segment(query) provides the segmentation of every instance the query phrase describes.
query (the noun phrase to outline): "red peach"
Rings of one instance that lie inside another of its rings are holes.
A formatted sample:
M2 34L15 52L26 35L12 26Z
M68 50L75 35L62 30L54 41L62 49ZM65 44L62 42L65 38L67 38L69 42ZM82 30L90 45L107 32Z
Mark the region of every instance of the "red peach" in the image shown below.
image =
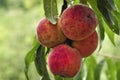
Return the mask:
M39 41L41 44L50 48L55 46L65 41L66 39L66 38L62 32L60 28L59 22L58 21L56 25L55 23L55 25L50 22L50 21L45 18L43 18L39 23L37 27L37 37Z
M78 50L74 48L72 48L69 46L65 44L60 44L62 45L59 45L54 48L53 48L48 57L48 66L53 74L58 75L65 77L71 77L75 76L78 72L80 68L81 62L82 59Z
M73 41L72 44L73 47L79 50L81 56L83 57L87 57L91 55L95 50L97 48L98 42L98 36L96 30L94 33L85 39L83 40L77 41Z
M98 20L96 19L94 11L90 8L84 5L74 5L70 7L69 7L62 12L64 13L62 13L60 21L62 30L66 37L72 40L80 40L84 39L93 33L98 23Z

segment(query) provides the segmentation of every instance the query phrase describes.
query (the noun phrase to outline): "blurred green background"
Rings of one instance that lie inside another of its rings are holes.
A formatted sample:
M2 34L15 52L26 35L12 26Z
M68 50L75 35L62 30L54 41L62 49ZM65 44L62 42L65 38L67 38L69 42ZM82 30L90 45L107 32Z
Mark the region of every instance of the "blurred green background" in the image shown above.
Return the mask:
M26 53L31 49L32 41L36 31L36 27L39 20L45 15L42 14L44 14L42 6L42 0L0 0L0 80L26 80L25 76L24 75L24 58ZM32 71L30 72L31 80L37 80L35 76L38 74L35 74L35 70L30 70ZM33 69L35 67L31 68Z
M32 45L33 38L36 33L36 27L41 18L44 17L43 3L41 2L44 0L0 0L0 80L26 80L24 73L24 58L27 52L31 49ZM102 59L107 57L108 58L114 62L118 62L119 64L120 58L120 37L116 35L115 37L116 47L114 47L112 43L110 41L106 35L106 37L103 43L103 46L99 54L97 52L98 48L94 54L96 61L98 61ZM39 78L35 68L34 65L32 65L30 66L29 75L31 80L39 80ZM61 1L63 0L61 0L58 2L59 14L61 9L62 4ZM104 73L107 69L105 68L104 72L103 70L102 80L109 80L109 79L105 77ZM93 63L91 62L91 64L95 64Z

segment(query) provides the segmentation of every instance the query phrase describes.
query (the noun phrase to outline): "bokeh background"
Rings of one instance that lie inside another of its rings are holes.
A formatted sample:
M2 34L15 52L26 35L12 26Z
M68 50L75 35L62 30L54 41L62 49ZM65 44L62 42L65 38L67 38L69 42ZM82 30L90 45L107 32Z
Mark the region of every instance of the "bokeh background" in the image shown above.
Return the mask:
M24 66L25 68L24 62L24 58L27 52L31 49L32 45L33 39L36 33L36 27L41 18L44 17L43 3L42 1L44 0L0 0L0 80L26 80L24 73ZM107 36L106 35L104 42L103 40L103 45L101 50L99 53L97 52L98 48L94 54L94 58L98 61L102 59L107 57L108 58L114 63L115 62L119 62L120 60L120 37L116 35L115 37L116 47L111 43ZM39 78L33 62L33 64L30 67L29 71L29 75L31 80L39 80ZM107 69L106 70L106 66L103 71L103 76L102 74L101 80L110 80L104 75ZM62 0L59 0L58 2L59 14L61 9L62 4ZM95 64L91 62L91 64L92 64L94 65Z

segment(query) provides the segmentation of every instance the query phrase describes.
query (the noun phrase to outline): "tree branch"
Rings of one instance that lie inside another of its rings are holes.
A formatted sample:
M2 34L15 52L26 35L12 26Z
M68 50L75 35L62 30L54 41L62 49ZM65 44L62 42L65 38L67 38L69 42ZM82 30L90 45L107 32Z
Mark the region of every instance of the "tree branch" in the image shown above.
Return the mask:
M120 60L120 57L115 56L111 55L99 54L98 55L105 57L116 59Z

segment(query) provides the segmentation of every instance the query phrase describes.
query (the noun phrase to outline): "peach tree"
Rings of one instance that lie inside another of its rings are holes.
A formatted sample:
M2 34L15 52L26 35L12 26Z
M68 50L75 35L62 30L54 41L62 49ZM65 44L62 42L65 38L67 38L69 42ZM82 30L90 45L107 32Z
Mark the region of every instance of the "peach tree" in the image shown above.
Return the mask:
M119 79L120 71L120 67L116 73L117 75L115 75L114 70L113 70L111 65L112 61L108 59L107 60L103 59L98 63L96 62L94 57L92 56L88 59L86 61L86 58L94 53L98 46L98 54L102 47L102 41L103 43L105 37L105 33L106 33L111 42L114 46L116 46L114 38L115 36L120 34L120 4L119 6L120 1L118 0L63 0L63 4L61 4L61 12L59 15L57 5L57 0L43 0L44 9L45 17L41 19L37 27L36 28L36 34L34 38L33 45L32 49L26 54L25 59L25 68L24 70L27 80L29 80L28 71L29 71L29 67L32 62L36 63L35 64L36 69L41 78L41 80L100 80L100 79L102 68L105 62L107 62L109 67L108 68L112 71L108 74L112 76L107 79L111 80L115 80L114 77L117 76L117 79ZM87 69L83 69L85 68L85 62L87 66ZM95 63L92 66L91 63Z

